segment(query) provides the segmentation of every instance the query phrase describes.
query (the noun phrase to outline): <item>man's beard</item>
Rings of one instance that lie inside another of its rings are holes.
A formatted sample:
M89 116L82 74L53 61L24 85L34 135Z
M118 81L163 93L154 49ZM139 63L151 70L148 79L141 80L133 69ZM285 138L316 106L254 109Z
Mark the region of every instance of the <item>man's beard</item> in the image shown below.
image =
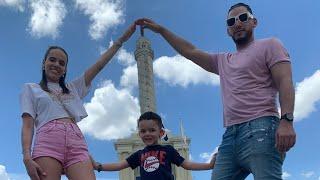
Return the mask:
M252 37L252 31L248 31L250 32L246 32L245 36L237 39L234 38L234 36L232 36L233 41L238 45L243 46L241 45L246 45L250 40L251 35Z

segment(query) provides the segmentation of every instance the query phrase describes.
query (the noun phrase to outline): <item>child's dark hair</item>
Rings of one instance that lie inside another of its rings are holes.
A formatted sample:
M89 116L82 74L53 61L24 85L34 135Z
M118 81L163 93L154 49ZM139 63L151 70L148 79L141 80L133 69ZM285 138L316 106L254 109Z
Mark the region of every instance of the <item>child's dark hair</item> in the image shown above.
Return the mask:
M144 113L139 117L138 121L138 125L139 127L139 122L143 120L152 120L156 121L160 129L165 127L163 126L165 125L163 125L161 117L156 113L152 112L153 111L149 111ZM168 140L168 136L166 134L165 137L163 138L166 142Z
M144 113L139 117L138 122L138 126L139 124L139 122L143 120L155 120L157 122L160 129L163 128L164 128L161 117L158 114L151 111L149 111Z

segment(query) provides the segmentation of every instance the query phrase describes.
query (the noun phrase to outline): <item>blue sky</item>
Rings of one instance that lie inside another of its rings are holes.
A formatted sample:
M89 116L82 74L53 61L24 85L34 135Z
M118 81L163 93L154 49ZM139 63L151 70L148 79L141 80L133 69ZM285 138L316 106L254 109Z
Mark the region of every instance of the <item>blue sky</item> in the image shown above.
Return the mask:
M0 138L2 143L0 157L0 180L18 180L27 179L22 159L20 141L21 122L18 98L23 82L39 82L41 63L46 48L50 45L60 45L68 51L70 60L67 77L68 81L82 74L87 67L94 63L101 53L137 18L148 17L163 25L191 42L199 48L209 52L236 51L233 42L226 34L225 18L228 8L238 1L210 0L163 0L159 1L141 0L92 0L88 1L76 0L65 1L59 0L46 1L40 0L0 0L0 74L0 81L2 85L0 89L1 103L1 125ZM319 121L320 113L320 62L318 58L320 35L319 15L320 2L316 0L299 1L295 0L271 0L255 1L243 1L252 7L255 16L258 20L258 26L255 31L255 38L276 37L280 39L288 51L292 60L293 76L296 92L296 102L295 107L297 141L296 145L287 155L283 168L285 179L305 179L320 180L320 174L320 125ZM146 31L145 36L151 40L155 56L154 66L157 107L159 113L163 116L165 125L173 134L179 135L179 121L183 121L186 135L191 138L190 152L193 161L206 161L207 155L212 153L219 144L223 133L221 96L218 77L204 71L177 54L159 35ZM90 116L79 124L86 137L91 154L98 160L104 162L113 162L118 160L113 144L115 139L128 136L136 127L135 120L139 114L136 67L133 54L139 33L135 33L108 65L97 77L93 83L91 91L85 99L85 106ZM118 179L118 172L96 174L100 180ZM210 171L192 172L194 179L209 179ZM44 17L43 12L48 13Z

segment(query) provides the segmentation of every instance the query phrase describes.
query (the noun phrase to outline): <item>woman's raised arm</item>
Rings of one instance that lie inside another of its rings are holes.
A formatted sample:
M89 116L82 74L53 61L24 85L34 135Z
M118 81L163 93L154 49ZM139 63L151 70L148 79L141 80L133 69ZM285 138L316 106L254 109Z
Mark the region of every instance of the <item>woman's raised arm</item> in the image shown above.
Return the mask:
M128 40L135 31L136 27L134 26L137 26L133 23L124 33L118 40L114 42L112 46L105 52L102 54L95 64L93 64L90 68L86 70L85 75L85 80L86 86L87 86L91 84L91 82L94 78L104 67L112 58L116 53L122 45L122 44Z

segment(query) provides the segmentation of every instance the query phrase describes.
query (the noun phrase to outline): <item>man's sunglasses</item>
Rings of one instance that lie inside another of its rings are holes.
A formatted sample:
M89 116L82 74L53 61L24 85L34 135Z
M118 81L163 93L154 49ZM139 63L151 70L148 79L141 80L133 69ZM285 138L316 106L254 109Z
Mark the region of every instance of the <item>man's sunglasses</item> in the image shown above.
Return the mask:
M234 17L231 17L227 19L227 25L230 27L234 25L237 19L241 21L242 22L247 22L249 18L253 18L253 15L251 13L247 12L240 14Z

